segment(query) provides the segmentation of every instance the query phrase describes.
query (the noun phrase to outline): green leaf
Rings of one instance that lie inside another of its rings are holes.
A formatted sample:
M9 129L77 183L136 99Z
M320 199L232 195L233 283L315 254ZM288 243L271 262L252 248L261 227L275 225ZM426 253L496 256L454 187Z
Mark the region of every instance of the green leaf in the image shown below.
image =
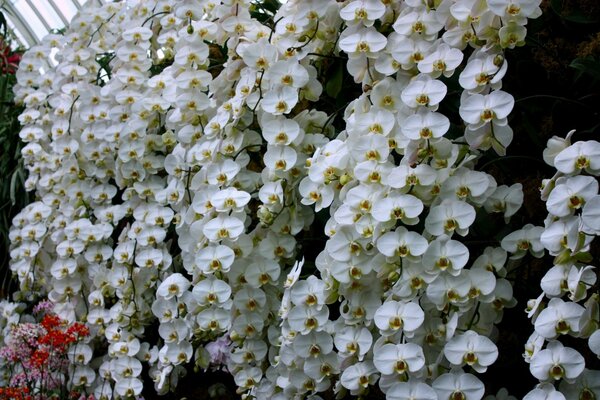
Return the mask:
M328 95L333 98L337 98L337 97L340 92L342 88L343 79L344 73L344 67L342 63L338 63L337 67L334 71L332 76L327 82L325 86L325 90Z
M579 72L577 79L581 78L585 74L589 75L595 80L600 80L600 60L599 60L592 56L586 57L580 57L573 60L568 66L575 69Z
M262 3L263 7L268 10L275 14L281 6L281 4L279 1L275 0L263 0Z
M575 254L575 259L580 262L587 263L589 263L593 261L593 258L591 254L587 252L582 252L584 253L579 253Z
M255 19L264 24L265 23L272 17L268 14L264 12L260 11L250 11L250 16Z
M8 79L6 75L2 75L1 77L0 75L0 101L4 102L9 100L6 97L8 86Z
M210 356L209 352L203 347L201 346L196 350L195 359L195 366L204 370L208 369L208 368L210 364Z
M7 36L7 29L8 27L6 18L3 13L4 12L0 12L0 31L2 31L2 36L5 37Z

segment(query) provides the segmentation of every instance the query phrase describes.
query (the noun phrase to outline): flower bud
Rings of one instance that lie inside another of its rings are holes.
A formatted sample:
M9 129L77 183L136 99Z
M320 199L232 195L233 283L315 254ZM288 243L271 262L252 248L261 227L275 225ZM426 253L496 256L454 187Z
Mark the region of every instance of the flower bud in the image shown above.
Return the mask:
M565 250L555 257L554 262L555 265L560 265L569 263L571 259L571 254L570 250L567 249Z
M347 174L343 174L339 179L340 184L343 186L350 182L353 179Z

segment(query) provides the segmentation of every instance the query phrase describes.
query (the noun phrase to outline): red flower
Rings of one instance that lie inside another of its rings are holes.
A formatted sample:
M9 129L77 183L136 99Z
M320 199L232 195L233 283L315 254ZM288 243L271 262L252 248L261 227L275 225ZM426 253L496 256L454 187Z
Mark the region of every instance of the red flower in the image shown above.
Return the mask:
M70 346L89 335L89 330L84 324L77 322L70 324L53 313L47 313L38 324L32 323L25 323L19 324L13 328L12 342L0 349L0 357L5 360L21 366L21 371L10 380L14 387L0 388L0 400L16 399L23 400L50 398L55 398L51 391L56 389L56 376L63 376L67 373L68 359L67 353ZM49 392L32 396L26 391L21 390L23 385L33 387L40 386Z
M48 314L43 317L43 318L41 322L41 325L48 331L54 328L59 327L62 323L61 318L54 314Z
M2 73L14 74L22 57L21 53L13 52L9 45L0 39L0 69Z
M83 324L78 322L75 322L74 324L70 326L67 330L67 334L72 335L73 335L78 339L89 335L89 328Z
M31 398L27 395L29 391L27 387L8 387L4 388L0 387L0 400L23 400Z
M46 363L50 355L48 351L44 349L36 349L32 355L31 358L31 362L36 368L40 368L44 366Z

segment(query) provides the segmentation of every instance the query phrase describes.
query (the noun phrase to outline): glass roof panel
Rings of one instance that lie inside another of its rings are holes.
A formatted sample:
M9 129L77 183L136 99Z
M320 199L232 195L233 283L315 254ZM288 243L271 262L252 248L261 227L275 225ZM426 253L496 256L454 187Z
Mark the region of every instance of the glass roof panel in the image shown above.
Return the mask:
M44 24L36 14L26 1L22 0L18 0L13 3L16 10L21 14L23 18L28 24L30 28L33 32L37 40L41 40L48 32L48 30Z
M65 25L55 10L48 1L29 0L30 4L34 4L36 7L38 12L47 23L50 27L50 29L57 29Z
M7 23L9 27L9 29L13 32L17 42L14 47L16 47L16 45L26 48L30 47L31 45L23 35L19 29L17 29L13 22L12 22L10 18L7 18Z
M60 29L64 28L77 12L85 4L87 0L0 0L1 11L7 20L9 26L13 31L16 39L14 45L20 45L26 47L30 47L38 42L53 29ZM97 0L95 2L106 3L108 0Z
M70 21L76 13L78 9L79 8L75 5L73 0L67 0L69 1L61 0L56 0L58 1L54 1L54 2L59 9L62 14ZM41 1L43 0L38 0Z

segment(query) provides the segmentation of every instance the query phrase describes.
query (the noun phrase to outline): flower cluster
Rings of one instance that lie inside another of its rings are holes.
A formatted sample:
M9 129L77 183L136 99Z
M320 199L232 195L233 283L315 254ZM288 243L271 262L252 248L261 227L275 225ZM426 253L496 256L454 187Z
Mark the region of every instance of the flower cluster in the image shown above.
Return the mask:
M551 178L543 181L542 198L546 203L548 214L543 227L526 227L506 237L502 245L517 258L529 249L534 254L546 251L554 257L554 264L545 274L540 283L542 291L539 297L528 302L527 311L535 330L525 346L524 358L529 363L531 374L541 382L524 398L528 400L546 399L595 398L600 394L600 371L588 369L583 354L572 347L563 345L561 339L569 336L587 341L585 353L593 353L600 358L600 300L597 291L590 290L597 286L597 276L590 252L590 244L600 233L600 221L598 209L600 202L598 178L600 171L599 159L600 143L596 141L583 141L571 142L572 130L565 139L554 136L548 142L543 159L558 172Z
M155 0L110 3L81 10L64 35L50 35L22 56L15 93L26 109L20 117L28 186L38 197L14 219L11 231L11 268L20 280L22 294L48 295L58 316L68 322L85 321L94 340L71 347L69 384L101 399L137 397L142 391L144 362L159 394L174 388L190 363L229 370L241 392L260 398L315 398L326 390L363 396L376 385L389 399L483 398L485 386L475 373L484 373L499 355L492 338L505 308L514 306L511 284L505 278L507 253L542 252L541 246L516 237L472 255L465 239L480 213L501 213L507 222L524 201L520 185L499 185L491 175L476 170L477 160L488 148L503 156L514 134L506 122L515 100L500 87L508 66L503 53L524 41L527 20L540 15L539 0L347 0L289 1L279 7L245 0ZM334 83L325 81L333 61L356 83L357 94L335 111L321 99L339 95ZM306 235L320 210L328 210L325 246L315 260L305 260ZM457 117L464 123L464 133L441 110L449 79L457 80L462 89ZM566 191L590 190L586 182L572 181ZM538 234L538 228L528 227L520 234L528 238Z
M445 398L455 396L482 398L485 389L481 381L463 368L482 373L496 360L499 351L489 338L505 307L514 306L511 284L504 278L507 253L499 247L486 249L482 255L469 263L470 253L461 238L467 235L479 209L503 213L507 220L518 210L523 198L520 185L499 186L489 174L473 170L480 150L492 148L501 155L513 137L506 118L514 105L513 97L499 89L506 67L503 51L520 40L506 30L522 30L527 18L540 13L536 5L507 13L504 7L479 8L473 3L408 1L404 3L353 0L342 5L340 16L348 27L340 34L339 48L349 55L348 70L365 92L349 104L343 115L347 128L308 159L308 174L299 185L303 204L315 204L315 210L329 207L331 218L326 224L327 244L315 262L321 276L294 283L288 293L293 302L284 321L279 358L275 358L272 386L283 388L282 398L322 391L334 383L334 376L341 373L334 390L358 395L365 394L376 381L388 398ZM448 118L438 110L448 91L442 77L451 77L463 59L463 50L469 46L474 48L458 78L463 90L459 113L467 128L461 141L445 138L451 125ZM328 320L332 306L340 318Z
M21 53L13 50L10 45L10 41L6 41L5 38L0 35L0 73L5 74L15 74L17 68L22 56Z
M3 361L3 369L10 374L10 379L0 393L1 398L16 398L45 399L56 395L65 394L67 378L70 368L70 357L72 353L82 346L86 346L83 342L89 335L89 330L84 324L77 322L69 324L53 313L46 313L39 323L29 322L23 322L11 325L9 334L4 340L5 345L0 350L0 357ZM94 373L88 366L87 376L93 379ZM78 379L86 379L85 375ZM73 374L73 380L77 377Z

